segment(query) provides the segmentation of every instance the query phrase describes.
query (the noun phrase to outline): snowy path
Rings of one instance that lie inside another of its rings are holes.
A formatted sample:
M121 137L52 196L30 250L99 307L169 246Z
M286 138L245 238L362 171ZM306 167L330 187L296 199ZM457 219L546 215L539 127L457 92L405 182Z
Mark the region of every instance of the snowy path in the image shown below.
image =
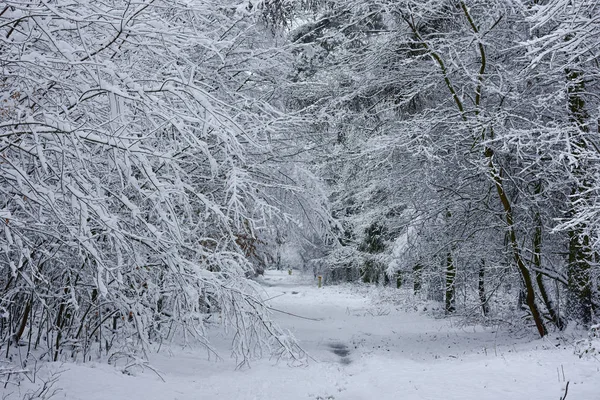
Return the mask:
M461 329L451 326L451 321L434 319L415 313L408 313L391 308L380 309L372 304L365 291L346 286L331 286L318 289L311 279L268 271L263 283L273 308L319 320L300 319L284 313L276 313L275 317L283 326L291 330L314 359L308 367L293 368L267 360L256 361L250 369L234 371L235 361L207 361L205 352L172 348L153 356L152 362L161 372L166 382L161 381L150 371L135 377L123 375L111 367L101 364L80 366L68 365L59 382L64 391L55 398L95 400L100 399L186 400L209 399L255 400L285 399L320 400L439 399L558 400L564 388L562 370L570 385L567 400L600 400L600 362L577 359L570 348L556 347L557 341L516 339L478 328ZM229 353L224 348L221 355L225 356Z

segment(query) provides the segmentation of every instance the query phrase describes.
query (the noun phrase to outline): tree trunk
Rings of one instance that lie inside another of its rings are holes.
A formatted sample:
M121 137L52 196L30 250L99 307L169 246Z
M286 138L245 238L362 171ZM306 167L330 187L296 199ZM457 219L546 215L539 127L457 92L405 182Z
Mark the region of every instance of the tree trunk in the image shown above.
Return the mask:
M508 236L514 259L524 283L526 296L525 301L530 311L538 332L542 338L547 332L542 318L536 303L534 289L530 272L522 258L520 249L518 243L514 223L512 207L509 198L504 190L503 179L493 163L493 151L489 148L485 148L485 154L488 159L489 169L495 184L499 198L504 210L507 226Z
M568 292L567 307L570 315L587 326L591 323L593 316L591 266L593 259L593 252L590 245L590 239L586 231L585 223L581 223L568 230L569 243L568 254ZM589 117L583 96L586 88L582 71L566 70L568 103L571 122L577 127L580 135L570 138L573 144L573 155L578 158L581 152L586 149L587 143L581 135L590 132L587 123ZM573 175L578 179L571 192L571 197L587 197L587 192L591 183L586 179L583 167L579 161L573 169ZM577 213L572 204L569 214L573 217Z
M26 305L25 308L21 321L19 328L15 334L14 335L14 340L16 345L18 346L18 343L21 337L24 332L29 316L31 309L33 299L33 295L32 295Z
M571 229L569 233L568 275L568 289L567 307L571 316L580 321L586 326L590 324L592 320L593 309L592 304L592 290L589 241L589 237L576 229Z
M422 289L422 269L423 269L422 265L418 264L416 264L413 268L413 290L415 295L419 293Z
M533 238L533 258L532 265L536 268L535 275L537 285L543 302L553 322L560 330L564 329L566 324L562 320L558 311L549 295L545 286L542 274L540 271L542 267L541 249L542 241L542 231L543 227L539 211L536 211L534 219L535 219L535 230ZM541 193L541 183L537 183L535 190L536 195Z
M482 309L482 313L485 318L489 312L489 308L488 299L486 298L485 283L485 260L482 260L481 263L478 276L478 290L479 298L481 305Z
M455 303L455 285L456 269L450 252L448 252L447 257L446 269L445 286L445 310L446 314L452 313L456 310Z

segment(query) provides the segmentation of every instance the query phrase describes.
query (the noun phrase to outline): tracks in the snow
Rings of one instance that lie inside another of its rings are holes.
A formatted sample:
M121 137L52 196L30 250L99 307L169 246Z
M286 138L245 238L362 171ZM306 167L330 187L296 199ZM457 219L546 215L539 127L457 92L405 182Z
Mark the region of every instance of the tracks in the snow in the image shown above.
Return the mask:
M341 342L332 342L328 344L328 346L330 351L336 355L340 357L340 363L346 365L350 364L352 361L349 356L350 354L350 350L347 345Z

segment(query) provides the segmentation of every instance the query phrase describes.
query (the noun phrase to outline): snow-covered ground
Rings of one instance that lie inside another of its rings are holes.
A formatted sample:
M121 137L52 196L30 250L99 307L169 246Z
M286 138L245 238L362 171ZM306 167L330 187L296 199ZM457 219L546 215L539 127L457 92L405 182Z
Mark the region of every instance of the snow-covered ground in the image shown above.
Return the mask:
M374 303L372 294L377 291L345 285L317 288L311 276L289 275L285 272L267 271L262 283L267 297L274 297L268 302L273 308L309 318L305 319L275 311L274 318L291 331L313 358L306 367L290 367L284 362L266 359L256 361L248 368L235 370L236 362L227 358L229 350L221 348L223 361L207 360L206 351L171 346L152 356L151 363L160 373L165 382L149 369L135 376L124 375L113 367L102 363L70 364L51 364L51 368L63 370L56 385L62 389L54 398L91 400L102 399L184 400L213 399L303 399L369 400L374 399L481 399L516 400L558 399L563 395L566 382L570 382L567 400L600 400L600 362L593 359L580 359L574 355L572 346L556 338L535 340L530 337L520 339L503 332L488 328L459 326L450 319L435 319L421 314ZM218 347L223 347L227 341L217 338ZM17 392L17 387L0 390ZM26 385L20 390L23 395Z

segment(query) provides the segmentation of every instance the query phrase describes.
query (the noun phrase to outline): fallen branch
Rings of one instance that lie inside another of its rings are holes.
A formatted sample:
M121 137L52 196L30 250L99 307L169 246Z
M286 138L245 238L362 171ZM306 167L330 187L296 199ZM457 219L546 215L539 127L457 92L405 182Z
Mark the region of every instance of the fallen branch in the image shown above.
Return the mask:
M315 321L321 321L323 320L322 318L316 319L318 318L314 318L306 317L302 316L288 312L270 307L267 306L266 308L272 311L274 311L286 314L292 316L297 317L303 319Z

